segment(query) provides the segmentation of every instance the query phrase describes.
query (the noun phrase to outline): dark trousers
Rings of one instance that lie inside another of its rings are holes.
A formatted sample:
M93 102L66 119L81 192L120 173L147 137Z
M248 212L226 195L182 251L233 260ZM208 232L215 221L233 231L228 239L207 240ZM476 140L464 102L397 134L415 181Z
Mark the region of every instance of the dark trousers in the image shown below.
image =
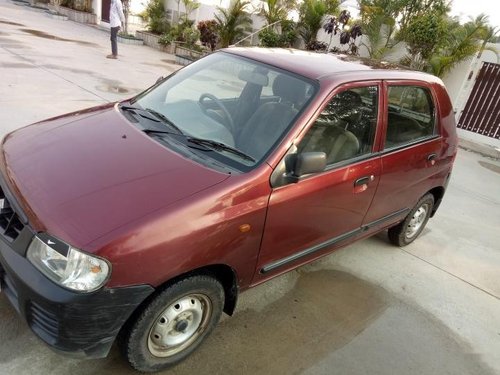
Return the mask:
M118 54L117 47L117 35L120 28L119 26L115 27L111 27L111 38L110 36L111 44L112 54L116 56Z

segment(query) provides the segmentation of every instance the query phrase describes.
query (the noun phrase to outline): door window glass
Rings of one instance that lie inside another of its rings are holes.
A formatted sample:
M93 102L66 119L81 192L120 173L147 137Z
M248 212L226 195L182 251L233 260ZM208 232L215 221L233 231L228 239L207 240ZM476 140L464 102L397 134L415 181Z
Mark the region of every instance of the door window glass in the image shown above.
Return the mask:
M373 145L377 121L378 95L378 86L367 86L354 88L340 92L332 98L314 124L308 131L298 147L299 152L325 152L328 165L371 153Z
M414 86L390 86L388 90L388 117L385 147L386 149L408 144L435 134L434 106L431 95L426 88Z

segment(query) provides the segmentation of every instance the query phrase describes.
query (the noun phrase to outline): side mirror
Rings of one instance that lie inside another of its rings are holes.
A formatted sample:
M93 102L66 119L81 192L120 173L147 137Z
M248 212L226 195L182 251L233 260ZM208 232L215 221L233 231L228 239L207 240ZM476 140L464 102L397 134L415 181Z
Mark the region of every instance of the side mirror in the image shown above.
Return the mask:
M323 152L307 152L301 153L297 156L293 173L294 177L300 177L307 174L316 173L323 171L326 167L326 154Z
M307 174L322 172L326 167L326 154L323 152L309 152L297 154L297 148L293 144L289 152L279 164L273 172L270 179L271 186L274 188L292 183L297 183L300 177Z

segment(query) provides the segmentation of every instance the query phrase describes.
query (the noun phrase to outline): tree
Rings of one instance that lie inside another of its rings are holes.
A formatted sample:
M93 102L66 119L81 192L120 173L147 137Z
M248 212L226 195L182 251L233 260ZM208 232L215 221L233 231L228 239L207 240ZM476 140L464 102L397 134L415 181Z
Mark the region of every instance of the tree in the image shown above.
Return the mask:
M125 20L124 23L124 28L123 33L126 35L128 35L128 19L130 11L130 0L123 0L123 11Z
M199 3L195 0L182 0L185 10L184 20L182 21L187 21L189 18L189 16L192 12L200 7L200 3ZM181 18L180 16L179 19Z
M232 0L228 8L217 7L219 14L214 15L217 23L221 47L227 47L243 37L245 30L251 26L252 22L251 18L245 10L250 3L248 0Z
M262 0L263 3L259 13L262 16L266 19L267 25L270 25L282 21L287 20L289 12L295 8L296 6L295 0Z
M289 14L296 6L295 0L263 0L262 6L259 12L260 15L266 19L267 27L259 32L260 45L267 47L291 47L294 43L297 37L296 28L296 24L292 21L287 19Z
M448 21L446 37L441 47L429 58L426 70L438 76L442 77L454 67L461 62L468 59L485 50L491 50L497 53L496 49L492 48L486 46L487 40L485 40L493 30L489 29L488 21L488 17L482 14L463 25L456 20Z
M405 40L406 36L409 35L408 27L416 20L430 13L442 16L446 14L449 10L448 4L446 0L359 0L361 21L360 21L363 32L368 43L361 43L367 50L371 58L380 59L399 43Z
M147 23L148 30L153 33L159 35L163 34L168 32L170 28L170 24L167 20L163 0L150 0L141 16Z
M317 33L322 26L325 16L333 14L337 12L339 3L337 0L304 0L299 9L299 33L303 39L306 45L316 40L317 36Z
M497 34L498 34L500 30L496 27L494 27L487 25L480 32L481 45L480 50L477 57L480 58L484 50L491 50L496 53L497 53L497 60L498 58L498 52L496 49L487 47L487 43L496 43L500 42L498 37Z
M414 18L411 23L407 26L406 32L404 40L407 44L407 48L409 55L404 58L402 63L413 68L421 69L425 63L441 46L446 36L447 28L447 24L445 18L437 12L429 12L421 16Z

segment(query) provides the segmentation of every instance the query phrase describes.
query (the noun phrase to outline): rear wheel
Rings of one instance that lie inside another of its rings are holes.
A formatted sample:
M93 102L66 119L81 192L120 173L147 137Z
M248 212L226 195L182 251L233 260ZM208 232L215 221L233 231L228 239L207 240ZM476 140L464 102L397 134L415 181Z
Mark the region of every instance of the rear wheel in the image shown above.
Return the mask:
M213 329L220 318L224 302L224 291L222 285L212 277L206 276L194 276L179 281L158 294L144 309L122 334L119 344L130 364L134 369L145 372L155 372L176 365L192 353Z
M434 203L434 198L432 194L425 194L419 201L406 217L404 221L388 229L389 238L392 243L398 246L406 246L415 240L423 230L431 214Z

